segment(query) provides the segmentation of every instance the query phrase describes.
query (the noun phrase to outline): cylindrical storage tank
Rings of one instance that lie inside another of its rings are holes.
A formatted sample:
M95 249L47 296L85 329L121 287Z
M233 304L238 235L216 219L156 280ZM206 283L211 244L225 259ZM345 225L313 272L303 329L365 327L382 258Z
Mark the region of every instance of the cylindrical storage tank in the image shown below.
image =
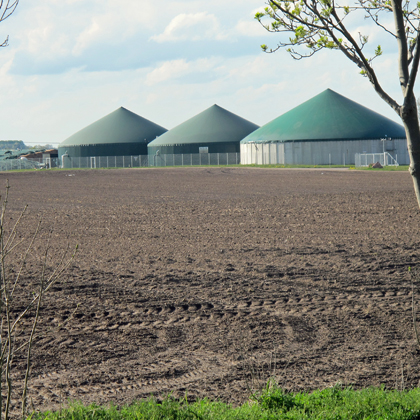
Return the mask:
M86 127L68 138L59 145L58 152L59 156L66 156L66 161L61 163L66 167L68 167L66 163L71 161L72 158L109 156L120 156L147 155L147 144L159 136L167 131L166 129L122 107Z
M401 125L331 90L327 89L323 92L261 127L246 137L241 142L241 164L262 164L333 165L347 165L355 163L355 154L360 153L388 153L398 160L402 164L408 163L408 157L405 130Z
M151 142L148 146L149 161L154 158L165 155L166 156L185 154L198 154L203 152L211 154L218 153L240 153L240 140L259 127L251 122L242 118L237 115L232 113L217 105L214 105L209 108L165 133Z

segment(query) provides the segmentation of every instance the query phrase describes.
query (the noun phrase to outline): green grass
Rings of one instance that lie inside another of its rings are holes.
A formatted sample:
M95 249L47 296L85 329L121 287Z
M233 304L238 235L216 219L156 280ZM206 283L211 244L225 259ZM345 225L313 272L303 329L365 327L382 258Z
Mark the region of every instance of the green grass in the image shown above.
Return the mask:
M387 166L379 169L368 167L357 167L357 168L353 165L345 165L347 166L339 165L297 165L283 164L285 165L277 164L272 164L262 165L253 164L249 165L239 165L245 167L270 168L283 168L287 169L287 168L291 169L300 168L317 168L321 169L336 168L355 170L378 171L408 171L408 165L392 166Z
M297 165L287 164L249 164L245 165L240 165L238 166L245 167L266 168L284 168L288 169L303 168L317 168L324 169L333 168L348 169L351 167L348 165L301 165L295 164Z
M159 403L154 398L119 408L115 406L103 407L92 405L85 407L80 404L75 404L58 412L47 412L31 418L40 420L121 420L232 420L273 420L277 419L300 420L310 419L329 420L413 420L420 419L420 388L407 391L387 390L383 388L371 388L360 390L355 390L338 386L310 393L286 393L276 386L269 384L265 390L240 407L235 407L219 402L213 402L206 399L190 403L186 399L178 400L169 397Z
M397 166L386 166L382 168L378 169L367 167L360 167L356 168L352 167L351 169L363 170L372 171L408 171L409 167L408 165L401 165Z

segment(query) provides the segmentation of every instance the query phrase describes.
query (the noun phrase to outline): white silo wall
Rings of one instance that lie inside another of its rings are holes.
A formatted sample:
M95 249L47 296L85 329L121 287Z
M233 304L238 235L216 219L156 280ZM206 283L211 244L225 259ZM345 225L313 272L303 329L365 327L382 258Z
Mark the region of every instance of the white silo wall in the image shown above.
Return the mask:
M312 141L260 143L248 143L240 145L241 157L241 164L273 164L330 165L355 165L355 153L382 153L384 150L394 157L400 165L409 165L409 159L406 141L405 139L383 141L379 140L366 140Z

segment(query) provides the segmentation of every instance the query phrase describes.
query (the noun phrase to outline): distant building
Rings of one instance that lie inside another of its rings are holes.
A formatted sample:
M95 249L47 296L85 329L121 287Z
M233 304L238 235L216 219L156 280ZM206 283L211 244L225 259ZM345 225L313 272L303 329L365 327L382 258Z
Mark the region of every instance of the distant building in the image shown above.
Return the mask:
M20 155L21 158L34 159L41 159L58 158L58 150L56 149L50 149L46 150L42 150L34 151L29 153L23 154Z
M346 164L355 164L355 153L381 153L385 151L391 154L401 164L409 164L405 130L402 126L387 118L331 90L328 89L256 130L241 141L241 164L297 164L310 165L333 164L337 165Z
M57 167L59 166L58 153L57 149L32 149L18 150L5 150L7 151L0 150L0 171L18 169L40 169Z
M58 161L58 149L48 149L46 150L41 150L31 151L30 153L22 154L18 157L21 159L25 159L36 162L40 167L49 168L55 167L59 166Z

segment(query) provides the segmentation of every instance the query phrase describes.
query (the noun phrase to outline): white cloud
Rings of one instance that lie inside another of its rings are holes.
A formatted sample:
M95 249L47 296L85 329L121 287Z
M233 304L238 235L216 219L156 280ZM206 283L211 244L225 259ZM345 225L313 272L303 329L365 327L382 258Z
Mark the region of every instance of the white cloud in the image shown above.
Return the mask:
M18 13L2 24L0 28L10 35L12 50L16 52L15 59L11 71L17 74L55 74L84 66L85 71L110 70L115 71L148 66L158 62L180 59L191 61L199 57L218 56L230 57L248 54L250 49L258 52L260 42L252 39L261 29L254 19L252 11L262 0L244 0L244 4L239 10L237 2L225 4L220 0L216 0L210 5L201 0L193 1L169 0L164 9L151 0L66 0L46 0L22 7L19 4ZM183 46L174 45L169 40L185 42ZM179 10L186 11L180 15ZM159 45L152 41L160 41Z
M220 60L216 58L211 58L209 59L200 59L188 62L184 59L181 59L164 62L147 74L146 85L150 86L171 80L175 80L188 75L200 73L204 73L216 70Z
M228 36L221 28L218 18L213 14L206 12L198 12L200 13L184 14L186 13L180 14L173 18L165 29L161 34L152 36L151 39L158 42L178 41L185 40L196 41L213 39L216 40L222 40L227 38Z
M133 36L141 30L150 29L153 25L154 19L157 14L155 8L151 3L143 2L136 0L119 0L118 2L108 1L108 7L100 7L104 11L96 15L92 16L89 26L85 27L83 31L78 35L76 43L72 51L75 55L79 55L90 47L100 43L121 44L128 38Z
M152 71L147 75L146 84L151 85L155 84L182 76L187 74L191 71L190 66L183 58L178 60L168 61L164 63L157 68Z
M70 33L62 30L64 23L62 17L56 15L52 9L47 9L44 7L38 6L29 11L25 11L22 16L22 23L26 26L25 30L18 32L12 39L11 45L13 49L17 49L16 38L20 38L19 50L35 56L39 59L44 59L50 57L61 57L67 55L71 49L72 41Z
M257 12L263 12L265 7L258 7L249 14L246 19L244 18L240 19L235 26L234 31L237 34L241 36L251 37L262 36L269 36L268 32L262 26L258 21L256 21L254 17Z
M124 44L127 38L136 36L140 33L147 34L154 26L159 19L159 10L155 2L147 0L121 0L117 2L110 0L49 0L28 5L19 5L16 14L3 23L1 27L10 34L10 42L11 48L18 49L20 53L34 56L37 61L46 60L53 60L60 57L66 57L79 56L89 49L101 45L117 45Z
M250 20L241 20L236 24L235 29L235 33L238 35L242 36L253 37L268 36L268 33L258 22Z

